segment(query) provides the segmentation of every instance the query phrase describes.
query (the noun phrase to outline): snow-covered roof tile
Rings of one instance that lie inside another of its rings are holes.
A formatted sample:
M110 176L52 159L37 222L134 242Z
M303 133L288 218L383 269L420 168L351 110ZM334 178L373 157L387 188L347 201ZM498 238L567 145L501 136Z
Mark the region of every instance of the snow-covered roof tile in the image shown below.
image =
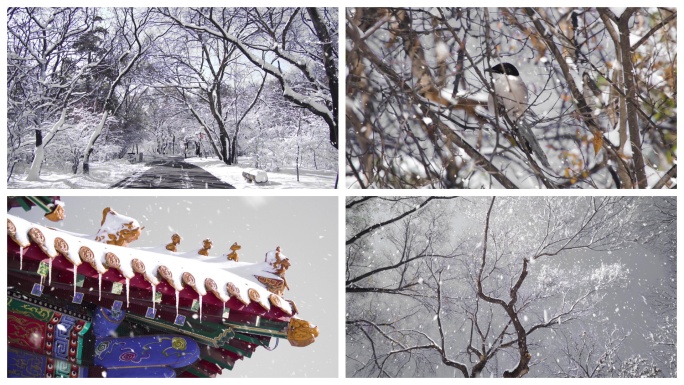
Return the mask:
M8 236L23 249L32 243L38 245L45 254L53 258L60 254L77 267L83 262L90 264L98 273L103 274L111 267L117 270L125 277L131 280L137 272L153 285L158 285L161 278L178 291L189 285L201 296L212 293L224 303L234 297L245 305L255 302L265 310L270 310L272 304L290 316L296 312L289 301L271 292L254 277L261 276L276 280L282 279L273 273L271 267L267 262L255 263L224 261L216 263L203 261L198 258L213 259L201 256L193 256L189 253L178 253L167 251L116 246L77 236L70 233L32 223L18 217L8 215ZM275 251L266 254L274 257Z
M46 234L46 228L39 225L34 225L28 232L28 236L34 243L38 244L42 251L46 254L52 258L56 258L59 254L55 248L55 244L54 239L49 238L52 232L48 233L48 238L43 234Z
M30 240L28 236L28 231L31 227L31 223L23 219L19 218L12 217L13 219L12 221L8 220L7 228L8 234L20 247L28 247L30 244Z

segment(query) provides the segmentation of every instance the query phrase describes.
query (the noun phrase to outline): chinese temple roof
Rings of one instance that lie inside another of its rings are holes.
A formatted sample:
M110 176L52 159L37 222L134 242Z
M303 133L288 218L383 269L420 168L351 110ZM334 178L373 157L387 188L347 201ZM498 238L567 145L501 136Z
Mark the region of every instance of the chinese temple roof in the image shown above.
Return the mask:
M237 253L241 247L236 243L230 247L230 253L219 254L212 252L212 242L207 239L200 248L190 251L177 251L182 237L174 233L169 244L151 248L134 248L127 245L140 236L142 227L135 219L119 214L108 208L103 213L102 225L94 238L36 224L8 214L8 287L29 296L126 310L126 320L143 324L153 329L185 335L210 348L203 351L202 359L184 372L184 376L211 376L221 372L222 367L231 369L236 360L250 356L259 345L269 349L269 338L287 338L293 346L305 346L313 342L318 333L317 328L296 317L297 309L293 301L283 298L286 287L285 272L291 264L278 248L267 252L263 260L254 262L240 262Z

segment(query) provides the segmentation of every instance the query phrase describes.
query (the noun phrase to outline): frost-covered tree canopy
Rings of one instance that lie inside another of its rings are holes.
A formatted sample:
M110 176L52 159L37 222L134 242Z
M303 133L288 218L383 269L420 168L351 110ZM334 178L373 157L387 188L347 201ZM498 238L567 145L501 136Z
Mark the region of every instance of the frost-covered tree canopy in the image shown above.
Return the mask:
M346 8L347 160L347 185L356 188L670 188L676 175L676 135L677 10L673 8ZM528 107L521 122L513 122L495 108L488 111L488 98L494 91L493 77L484 70L500 63L514 64L528 89ZM535 138L541 149L532 153ZM549 164L538 155L542 151Z
M541 198L422 198L356 197L347 199L347 253L346 284L347 306L347 375L365 377L452 377L607 377L676 376L676 243L672 243L676 228L676 198L567 197Z
M8 174L18 173L25 180L39 180L41 168L47 164L89 174L89 163L123 158L129 152L181 155L197 152L212 154L228 165L237 164L238 155L254 159L254 167L276 169L280 166L297 164L316 169L337 170L338 38L336 9L319 8L7 8Z

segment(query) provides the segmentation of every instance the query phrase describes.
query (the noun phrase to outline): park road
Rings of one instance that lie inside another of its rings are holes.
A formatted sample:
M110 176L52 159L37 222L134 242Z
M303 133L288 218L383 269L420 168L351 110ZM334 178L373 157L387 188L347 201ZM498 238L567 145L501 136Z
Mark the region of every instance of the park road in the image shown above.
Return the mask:
M199 167L185 162L180 158L169 158L161 160L155 160L147 163L147 165L152 167L146 171L129 177L112 185L111 188L168 189L234 189L234 186L221 181L213 175Z

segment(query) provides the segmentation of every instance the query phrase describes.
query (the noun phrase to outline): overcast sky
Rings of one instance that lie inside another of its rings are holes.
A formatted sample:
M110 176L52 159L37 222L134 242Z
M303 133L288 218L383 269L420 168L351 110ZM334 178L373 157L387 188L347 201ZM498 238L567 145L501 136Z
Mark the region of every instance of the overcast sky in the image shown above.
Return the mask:
M559 255L540 259L528 267L529 275L522 287L521 298L537 290L537 275L546 267L561 269L569 275L561 275L561 280L568 279L575 274L580 278L589 276L603 265L620 263L625 274L625 284L604 290L605 296L589 314L553 330L540 330L529 336L534 362L527 377L544 377L553 376L548 367L539 363L554 360L555 348L564 337L575 338L586 331L604 339L616 326L621 336L628 334L619 355L622 360L639 355L651 361L655 349L647 339L650 333L656 333L663 315L655 312L650 297L653 289L669 282L676 261L672 251L657 242L645 246L628 242L620 248L604 251L582 249L566 251ZM434 202L410 217L427 217L428 209L447 214L436 227L447 229L448 234L441 243L427 253L448 254L449 247L460 247L457 251L465 250L463 255L453 257L443 264L448 266L441 277L444 292L452 297L444 303L455 306L447 314L445 325L448 356L454 360L471 337L458 300L462 294L469 295L470 291L461 289L469 284L464 280L467 261L480 252L485 218L491 197L469 197L455 200ZM436 317L425 309L420 301L403 295L373 295L365 294L347 294L347 318L352 319L375 319L364 312L377 316L377 322L394 322L397 330L416 330L430 334L433 339L438 337ZM536 246L538 237L514 238L517 246L509 245L503 233L514 232L517 236L537 227L532 224L537 208L544 210L546 197L524 198L501 197L492 211L492 221L489 242L489 265L494 254L504 261L527 247L526 242ZM363 249L367 259L355 255L356 276L370 270L395 263L399 258L396 244L404 245L404 220L395 222L367 235ZM639 207L630 210L634 215L621 214L620 219L630 227L620 239L640 239L654 230L639 224L654 203L653 197L637 198ZM351 235L369 224L382 222L397 215L389 203L367 203L356 215L364 219L363 225L347 226ZM347 341L347 375L352 377L365 362L370 344L362 336L353 342ZM543 314L541 309L557 310L561 299L557 296L534 303L521 313L525 316L524 326L538 321L533 317ZM402 267L393 274L377 274L360 282L359 287L396 288L398 278L404 271ZM488 369L499 373L514 366L518 356L501 354L489 363ZM584 207L573 203L584 198L562 198L569 211L555 213L571 224L572 210ZM435 361L436 377L461 377L459 371ZM435 233L425 225L414 219L415 226L407 231L412 234ZM410 280L414 267L428 281L429 276L418 261L411 264L405 277ZM407 362L394 357L387 361L389 368L397 360L404 366L427 364ZM503 283L509 278L504 262L498 262ZM659 365L665 377L672 375L667 367ZM381 357L385 347L381 342L377 351ZM411 241L421 245L424 240L419 236ZM459 244L458 239L469 239L465 244ZM569 300L577 294L567 292ZM503 318L493 323L496 329ZM492 234L501 237L495 242ZM417 202L406 203L409 208ZM361 370L359 377L368 373ZM493 282L487 282L491 291ZM516 264L515 275L520 271Z
M173 233L178 232L183 238L179 251L187 251L200 248L203 239L210 238L213 242L212 254L219 255L230 252L229 246L237 241L243 248L238 252L241 262L261 262L266 252L280 246L284 255L293 263L286 275L290 290L285 292L285 298L294 300L300 312L299 316L319 326L320 334L315 343L303 348L291 347L288 341L281 340L277 348L270 352L260 348L249 358L237 363L232 371L224 371L229 377L336 377L338 364L338 312L337 197L62 197L65 207L66 218L62 222L54 223L44 219L42 210L35 208L28 212L16 207L8 213L45 225L74 232L94 235L99 228L103 209L109 207L122 214L136 218L145 229L139 240L132 243L131 247L158 246L168 244Z

